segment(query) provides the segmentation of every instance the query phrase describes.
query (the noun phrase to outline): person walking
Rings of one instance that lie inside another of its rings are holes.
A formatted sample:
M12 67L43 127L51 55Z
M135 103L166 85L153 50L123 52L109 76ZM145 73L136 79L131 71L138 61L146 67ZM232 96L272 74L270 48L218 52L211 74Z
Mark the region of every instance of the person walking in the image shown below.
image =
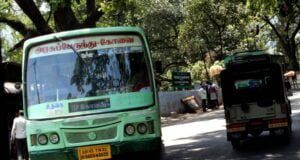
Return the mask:
M212 109L218 109L219 105L218 106L218 101L216 85L212 84L211 84L208 89L209 94L210 96L210 100Z
M27 160L28 158L28 154L26 138L26 121L24 117L23 118L24 114L22 110L21 109L18 113L18 115L15 119L14 117L13 124L11 134L11 140L15 142L17 150L17 152L18 160L26 159Z
M202 85L199 90L199 93L202 103L201 103L203 111L204 112L208 111L207 110L207 93L204 85Z

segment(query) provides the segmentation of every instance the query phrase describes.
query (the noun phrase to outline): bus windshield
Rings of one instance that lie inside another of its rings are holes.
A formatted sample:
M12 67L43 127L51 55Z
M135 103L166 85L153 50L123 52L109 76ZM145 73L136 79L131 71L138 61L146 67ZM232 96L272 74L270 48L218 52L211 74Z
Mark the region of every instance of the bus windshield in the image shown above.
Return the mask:
M100 37L93 36L49 43L34 47L29 52L29 56L27 66L27 102L29 107L33 105L49 102L90 97L136 92L151 92L149 73L143 44L138 36L101 36Z

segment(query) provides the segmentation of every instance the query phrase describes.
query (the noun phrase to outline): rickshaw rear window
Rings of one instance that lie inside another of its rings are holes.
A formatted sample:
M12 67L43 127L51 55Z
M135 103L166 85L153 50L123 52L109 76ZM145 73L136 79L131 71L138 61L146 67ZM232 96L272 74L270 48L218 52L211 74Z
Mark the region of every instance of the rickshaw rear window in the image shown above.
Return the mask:
M244 80L238 80L234 82L235 88L236 90L245 89L257 88L262 86L263 84L263 80L259 79L246 79Z

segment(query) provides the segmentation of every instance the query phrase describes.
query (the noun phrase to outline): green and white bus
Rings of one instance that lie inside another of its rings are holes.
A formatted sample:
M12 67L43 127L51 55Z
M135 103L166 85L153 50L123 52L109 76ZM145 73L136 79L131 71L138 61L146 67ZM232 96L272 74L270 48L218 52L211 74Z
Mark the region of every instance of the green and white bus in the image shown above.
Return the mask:
M23 52L23 93L25 116L27 120L27 136L28 148L31 160L40 159L44 160L51 159L57 159L61 160L68 159L90 160L99 159L110 159L123 153L143 151L154 151L161 148L161 138L160 117L157 91L154 78L154 74L149 47L142 29L135 27L112 27L110 28L103 28L83 29L63 32L46 35L27 40L24 45Z

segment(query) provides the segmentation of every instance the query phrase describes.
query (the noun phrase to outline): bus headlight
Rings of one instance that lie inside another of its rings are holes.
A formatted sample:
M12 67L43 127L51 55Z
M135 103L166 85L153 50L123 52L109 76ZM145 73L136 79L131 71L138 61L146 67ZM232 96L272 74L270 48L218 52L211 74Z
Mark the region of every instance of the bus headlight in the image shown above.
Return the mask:
M49 137L49 141L54 144L57 144L59 141L59 135L56 133L52 133Z
M133 135L135 132L135 127L131 124L127 124L125 127L125 133L128 135Z
M138 133L143 134L145 134L146 133L148 129L145 123L140 123L137 125L137 129Z
M41 134L38 136L38 140L39 144L44 145L46 145L48 143L48 139L46 135L45 134Z

